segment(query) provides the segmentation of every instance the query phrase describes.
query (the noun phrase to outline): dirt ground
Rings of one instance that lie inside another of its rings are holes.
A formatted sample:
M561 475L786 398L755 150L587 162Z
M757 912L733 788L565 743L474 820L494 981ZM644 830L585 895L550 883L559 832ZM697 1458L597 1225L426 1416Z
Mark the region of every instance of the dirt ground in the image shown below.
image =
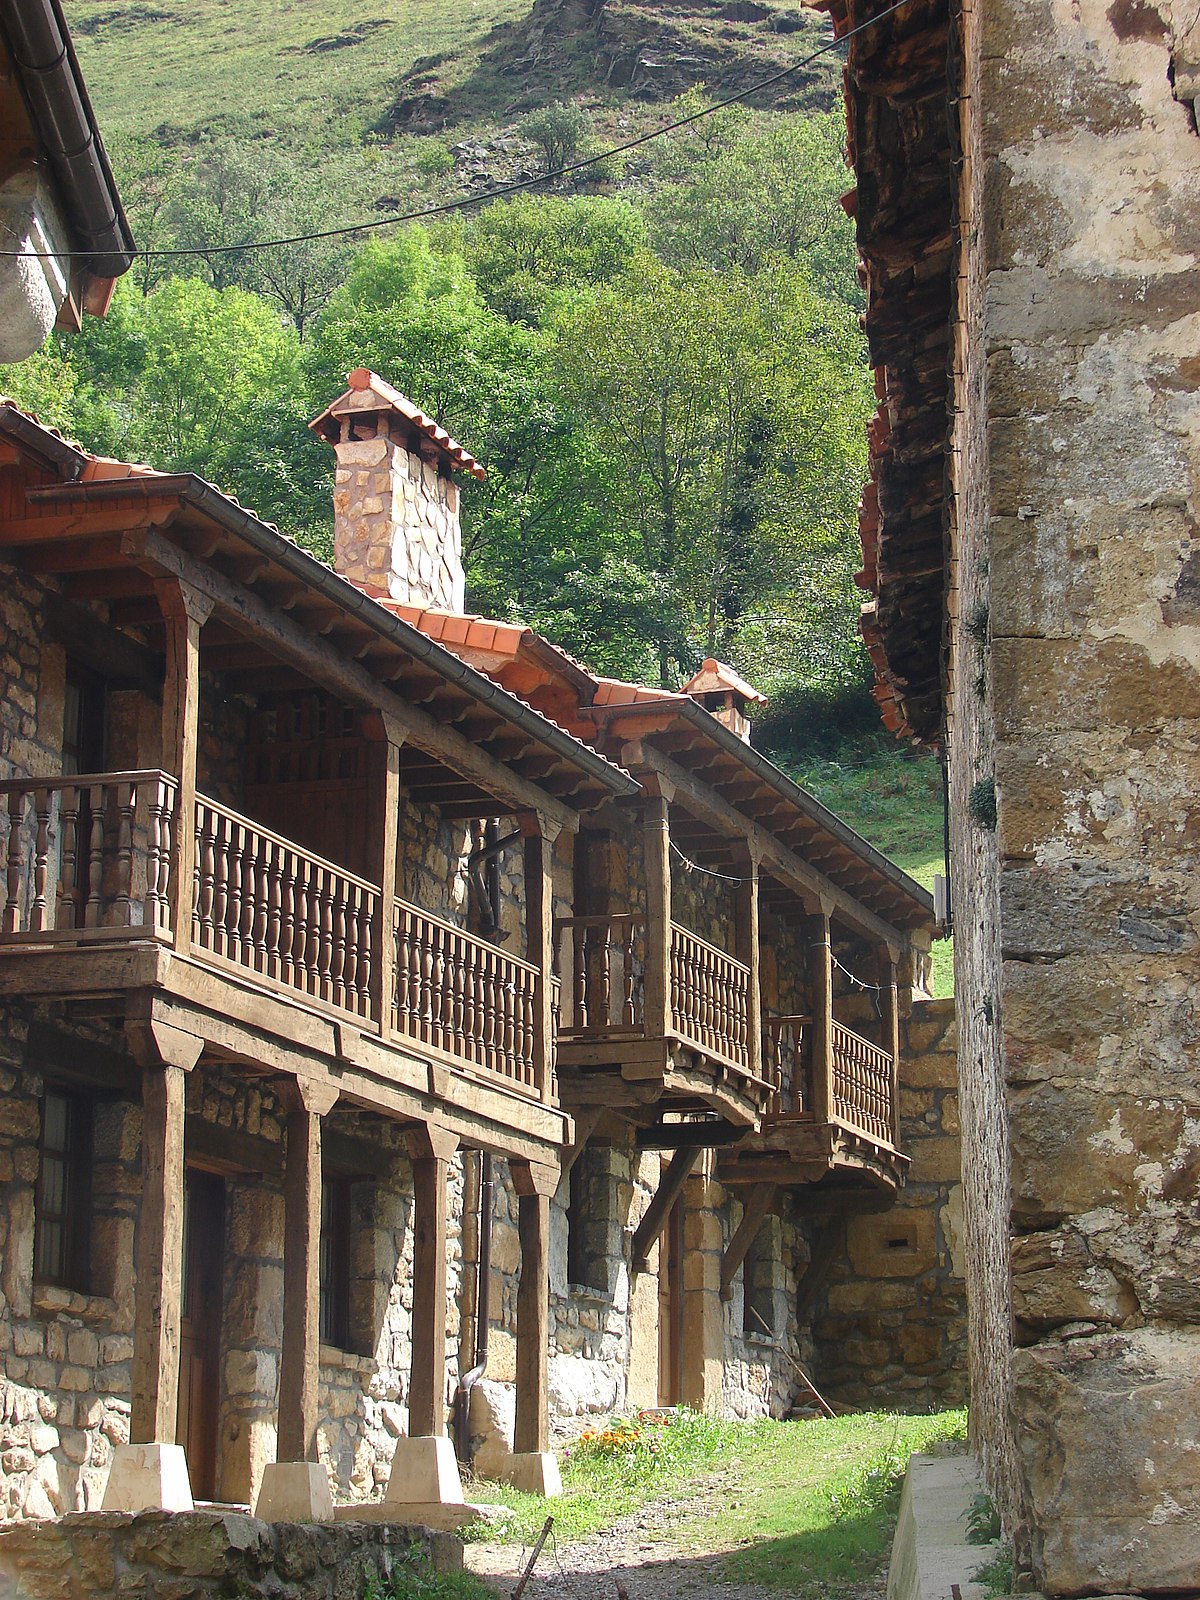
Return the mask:
M560 1543L551 1535L540 1556L522 1600L666 1600L683 1594L702 1600L788 1600L794 1592L723 1580L720 1559L732 1546L705 1539L699 1509L721 1491L716 1479L690 1486L686 1498L663 1499L646 1506L606 1531L576 1541ZM466 1546L465 1565L507 1600L528 1560L531 1549L509 1544L474 1543ZM853 1600L883 1600L886 1584L882 1573L876 1582L864 1586ZM686 1537L681 1526L686 1519Z

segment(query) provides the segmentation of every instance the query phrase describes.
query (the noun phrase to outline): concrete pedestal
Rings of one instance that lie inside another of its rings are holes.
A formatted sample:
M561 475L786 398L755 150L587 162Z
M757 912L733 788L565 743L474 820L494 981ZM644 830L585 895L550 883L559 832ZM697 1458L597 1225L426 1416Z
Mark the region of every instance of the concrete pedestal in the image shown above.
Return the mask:
M253 1513L255 1517L267 1522L328 1522L334 1520L334 1509L327 1470L320 1462L272 1462L265 1467Z
M564 1492L557 1459L550 1451L513 1454L510 1458L504 1472L504 1480L520 1491L549 1498L559 1496Z
M440 1435L398 1439L383 1505L392 1509L424 1505L461 1506L465 1503L458 1464L451 1441Z
M184 1449L176 1444L121 1444L115 1449L102 1502L102 1510L135 1513L150 1510L189 1512L195 1510Z

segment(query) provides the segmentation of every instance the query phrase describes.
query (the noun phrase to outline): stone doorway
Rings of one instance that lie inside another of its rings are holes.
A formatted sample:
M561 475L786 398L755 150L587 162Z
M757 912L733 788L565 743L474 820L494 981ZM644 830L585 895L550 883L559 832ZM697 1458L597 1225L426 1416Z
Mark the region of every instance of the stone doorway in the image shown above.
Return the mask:
M662 1406L679 1405L682 1399L683 1349L683 1266L684 1210L681 1197L671 1208L660 1244L659 1267L659 1322L658 1403Z
M185 1449L194 1497L198 1500L216 1499L218 1434L225 1241L225 1184L222 1177L189 1165L186 1175L184 1221L184 1252L177 1440Z

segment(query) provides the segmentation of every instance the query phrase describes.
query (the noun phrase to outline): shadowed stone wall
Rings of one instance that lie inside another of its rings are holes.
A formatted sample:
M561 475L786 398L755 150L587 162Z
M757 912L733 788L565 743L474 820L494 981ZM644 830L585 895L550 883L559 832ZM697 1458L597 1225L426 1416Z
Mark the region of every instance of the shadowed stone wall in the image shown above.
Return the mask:
M814 1300L812 1312L816 1382L829 1399L869 1407L887 1405L919 1410L962 1404L966 1398L966 1290L962 1238L961 1151L954 1000L918 1001L902 1022L901 1147L913 1158L905 1185L891 1209L827 1225L838 1229L838 1246ZM819 1225L811 1224L813 1256L820 1257Z
M1200 1572L1200 1234L1196 1218L1200 1159L1200 810L1200 560L1195 501L1200 452L1200 148L1196 130L1194 5L1124 1L998 0L966 20L966 153L976 169L965 178L956 483L960 503L951 784L956 823L956 965L961 1014L972 1285L982 1297L972 1325L984 1459L1040 1586L1052 1594L1190 1589ZM997 1330L1007 1329L1007 1289L993 1256L1010 1159L1014 1352L997 1361ZM994 1087L998 1060L1007 1084L1008 1143ZM996 829L980 801L986 781L995 781Z

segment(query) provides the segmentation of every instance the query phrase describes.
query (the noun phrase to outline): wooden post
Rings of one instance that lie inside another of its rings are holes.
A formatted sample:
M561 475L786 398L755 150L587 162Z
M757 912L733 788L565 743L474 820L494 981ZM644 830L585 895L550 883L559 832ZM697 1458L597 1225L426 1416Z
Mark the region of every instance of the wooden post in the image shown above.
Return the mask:
M155 1021L151 1010L147 1016L130 1020L126 1029L132 1050L142 1067L143 1114L141 1186L137 1227L135 1307L130 1442L173 1444L176 1438L180 1364L183 1255L185 1079L200 1057L202 1040Z
M284 1297L277 1430L277 1461L317 1461L319 1362L319 1267L322 1172L322 1119L336 1103L338 1092L335 1085L289 1079L282 1096L288 1112L285 1175Z
M414 1245L412 1345L409 1396L409 1437L440 1436L445 1430L447 1272L448 1164L458 1145L457 1136L432 1125L425 1125L410 1138L414 1178Z
M646 962L644 983L645 1003L645 1030L647 1038L665 1038L670 1034L672 1022L671 963L672 939L672 892L669 809L670 793L660 785L661 793L648 795L644 801L643 832L647 900Z
M200 675L200 632L212 609L212 600L181 580L162 579L155 582L156 596L165 621L165 672L163 689L161 766L177 780L177 819L174 831L172 872L169 890L169 912L176 950L183 954L190 948L195 860L196 794Z
M810 1056L812 1079L812 1106L817 1124L830 1122L833 1102L833 1002L831 930L830 917L825 909L805 919L809 950L809 982L812 1022L812 1042Z
M524 839L524 884L526 904L526 959L538 969L539 976L533 1053L537 1084L541 1100L549 1102L554 1096L554 1027L552 982L554 958L553 943L553 853L559 827L544 816L524 813L519 820Z
M738 857L740 863L737 869L743 880L736 888L734 916L734 953L749 969L747 1027L747 1056L750 1073L756 1077L762 1077L762 1014L759 909L759 865L757 853L748 846Z
M379 882L380 892L373 924L373 957L371 975L371 1012L386 1037L390 1028L395 989L394 905L396 892L399 803L400 799L399 760L405 734L395 719L382 712L364 718L364 732L371 741L368 816L365 877Z
M777 1205L778 1185L762 1182L746 1192L742 1218L722 1259L720 1289L720 1299L727 1302L732 1296L733 1280L750 1250L766 1217ZM748 1294L751 1287L748 1283L744 1288Z
M518 1222L521 1257L521 1268L517 1302L516 1406L514 1438L514 1454L539 1453L548 1450L549 1232L550 1199L556 1188L559 1175L557 1167L542 1166L526 1161L514 1161L510 1167L518 1198Z
M900 1029L898 975L899 951L889 948L882 963L884 971L884 1033L883 1046L891 1055L891 1071L890 1088L891 1136L893 1148L900 1149Z

